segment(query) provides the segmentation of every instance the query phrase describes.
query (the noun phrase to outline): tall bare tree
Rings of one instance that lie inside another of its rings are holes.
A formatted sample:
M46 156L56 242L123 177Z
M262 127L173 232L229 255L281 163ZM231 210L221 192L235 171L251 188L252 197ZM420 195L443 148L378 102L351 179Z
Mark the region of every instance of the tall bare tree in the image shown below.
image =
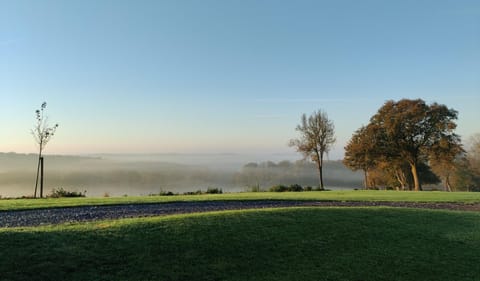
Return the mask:
M38 145L39 152L36 179L35 185L34 198L36 198L37 190L40 181L40 197L43 197L43 151L45 147L54 135L59 125L56 124L50 128L48 122L48 118L45 114L45 110L48 103L43 102L40 109L35 111L36 123L34 127L31 132L35 140Z
M334 132L335 131L333 121L329 119L327 114L321 110L313 112L308 118L304 113L301 118L301 122L295 129L300 133L300 137L296 139L292 139L289 143L289 146L295 147L298 152L302 153L305 159L309 158L316 163L318 168L320 189L324 189L323 176L323 163L324 155L328 153L336 140Z

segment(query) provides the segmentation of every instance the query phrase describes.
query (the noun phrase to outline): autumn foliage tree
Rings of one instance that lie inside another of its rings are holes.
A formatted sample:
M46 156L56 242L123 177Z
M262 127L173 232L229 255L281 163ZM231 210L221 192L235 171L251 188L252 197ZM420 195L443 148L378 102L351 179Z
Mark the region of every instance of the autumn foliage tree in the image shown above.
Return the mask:
M373 128L370 126L363 126L355 132L350 140L345 147L345 156L343 161L344 165L353 170L353 171L362 170L364 174L364 188L368 190L369 182L368 175L370 170L375 167L376 158L375 155L375 140Z
M460 143L460 139L454 132L456 126L457 112L442 105L435 103L429 105L420 99L413 100L403 99L399 101L387 101L370 120L368 127L375 128L374 133L365 138L371 142L365 141L362 148L374 152L374 160L386 162L401 167L403 162L409 166L414 188L417 191L421 190L421 181L419 171L419 165L427 165L431 161L443 161L448 162L457 153ZM361 157L355 161L362 161L362 155L346 154L346 163L352 163L351 157ZM430 175L428 168L423 175ZM355 142L355 134L350 142ZM347 152L352 149L347 144ZM405 175L398 175L406 179Z
M292 139L289 144L291 146L296 148L298 152L302 153L306 159L308 158L317 164L319 175L319 179L320 189L324 189L323 174L323 162L325 154L329 152L332 146L336 141L333 121L329 119L327 114L321 110L313 112L308 118L305 114L302 115L300 124L295 129L300 133L300 137L296 139Z

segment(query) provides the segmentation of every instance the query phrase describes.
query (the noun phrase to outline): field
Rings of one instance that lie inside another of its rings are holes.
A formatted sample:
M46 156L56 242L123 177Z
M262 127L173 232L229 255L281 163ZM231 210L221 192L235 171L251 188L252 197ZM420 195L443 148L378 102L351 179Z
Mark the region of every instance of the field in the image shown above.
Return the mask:
M323 201L391 201L422 202L447 202L480 203L480 193L464 192L455 192L451 193L439 192L407 192L385 191L352 191L333 191L311 192L294 192L276 193L268 192L213 194L199 195L161 196L132 197L93 198L71 198L49 199L8 199L0 200L0 210L12 210L42 208L69 206L99 205L118 204L143 203L154 203L184 201L237 200L300 200Z
M436 280L480 280L480 212L379 207L345 208L297 207L273 209L228 211L103 221L35 227L13 228L0 228L0 280ZM295 193L246 193L215 195L53 199L21 200L0 200L1 208L5 210L100 204L151 203L155 202L225 200L258 200L262 199L291 200L389 201L480 203L480 194L473 193L341 191Z
M278 209L222 212L124 220L44 227L0 230L0 246L4 254L0 257L0 269L2 280L437 280L477 280L480 275L480 213L382 208L294 208L290 209Z

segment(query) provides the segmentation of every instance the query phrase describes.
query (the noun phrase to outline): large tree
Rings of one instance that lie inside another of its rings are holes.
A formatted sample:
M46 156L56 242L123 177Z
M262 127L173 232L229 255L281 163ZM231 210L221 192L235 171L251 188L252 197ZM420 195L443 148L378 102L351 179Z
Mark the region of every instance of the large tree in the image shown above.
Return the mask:
M350 140L345 147L345 155L343 161L344 165L354 171L358 170L362 170L364 174L364 188L368 190L369 183L368 174L371 169L375 167L376 160L375 153L375 147L374 143L375 137L375 132L372 126L363 126L355 132Z
M295 129L300 133L300 137L296 139L292 139L289 144L291 146L296 148L298 152L302 153L305 159L309 158L317 164L319 175L319 181L320 189L324 189L323 176L323 161L324 157L330 150L332 146L336 141L334 131L335 131L333 121L329 119L327 114L321 110L313 112L308 118L305 113L302 115L300 124Z
M381 137L377 140L380 144L379 149L384 155L402 158L409 164L413 178L415 191L421 190L421 182L419 177L418 168L419 163L423 162L427 162L429 156L441 141L458 139L454 132L456 126L457 112L442 105L435 103L428 105L421 99L412 100L408 99L403 99L399 101L387 101L371 119L371 124L379 128L381 132Z

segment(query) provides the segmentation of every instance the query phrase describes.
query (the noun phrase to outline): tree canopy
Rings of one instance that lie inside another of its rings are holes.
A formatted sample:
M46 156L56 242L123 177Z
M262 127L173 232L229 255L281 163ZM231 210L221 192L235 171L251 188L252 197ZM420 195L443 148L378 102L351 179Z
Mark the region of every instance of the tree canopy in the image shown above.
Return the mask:
M421 181L418 166L430 163L449 162L458 155L462 150L459 136L454 133L458 112L437 103L427 104L421 99L412 100L408 99L403 99L399 101L387 101L370 120L369 126L363 127L356 132L346 147L346 152L344 162L347 166L353 169L361 169L365 171L381 162L385 162L390 164L389 168L396 166L400 169L404 163L409 166L414 188L417 191L421 189ZM406 179L407 175L401 176Z

